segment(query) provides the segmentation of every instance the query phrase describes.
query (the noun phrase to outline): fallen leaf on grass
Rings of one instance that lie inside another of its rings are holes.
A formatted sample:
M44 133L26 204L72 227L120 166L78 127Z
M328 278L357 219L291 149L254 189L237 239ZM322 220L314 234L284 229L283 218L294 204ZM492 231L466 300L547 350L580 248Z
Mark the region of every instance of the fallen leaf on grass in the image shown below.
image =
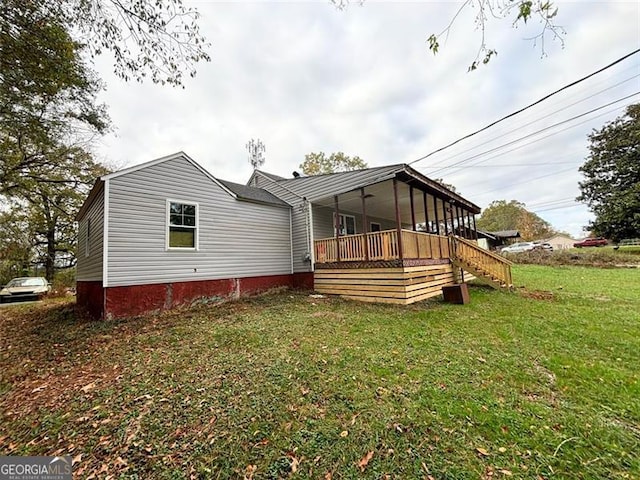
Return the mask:
M373 457L374 453L374 451L369 451L357 464L361 471L364 471L366 467L369 463Z
M342 431L340 434L340 437L344 437L343 438L348 436L348 431L344 430L346 431Z
M506 452L506 448L505 447L501 447L498 449L500 453L502 453Z
M291 463L290 467L291 469L291 473L296 473L299 465L300 464L300 460L293 456L291 456Z
M475 449L477 450L476 451L483 456L488 456L489 454L489 453L486 449L479 447Z
M257 465L248 465L245 470L244 480L252 480L253 476L257 469Z
M511 471L504 469L498 470L501 471L499 472L507 476L511 476L513 475Z
M72 462L72 466L78 464L76 463L80 463L83 455L83 453L79 453L79 454L74 457L73 456Z
M95 382L92 382L88 384L81 388L81 390L83 393L87 393L91 390L95 388Z

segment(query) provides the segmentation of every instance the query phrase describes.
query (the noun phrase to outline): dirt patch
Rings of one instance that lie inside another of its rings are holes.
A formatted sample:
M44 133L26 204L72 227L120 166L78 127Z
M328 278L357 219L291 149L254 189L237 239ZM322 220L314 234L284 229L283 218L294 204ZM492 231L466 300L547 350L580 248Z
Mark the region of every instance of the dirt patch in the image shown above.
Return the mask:
M336 312L328 311L319 311L311 314L312 318L318 318L331 319L340 320L344 319L344 315Z
M537 300L552 301L556 298L555 297L554 293L549 291L535 290L531 290L521 289L519 294L524 297L533 299Z

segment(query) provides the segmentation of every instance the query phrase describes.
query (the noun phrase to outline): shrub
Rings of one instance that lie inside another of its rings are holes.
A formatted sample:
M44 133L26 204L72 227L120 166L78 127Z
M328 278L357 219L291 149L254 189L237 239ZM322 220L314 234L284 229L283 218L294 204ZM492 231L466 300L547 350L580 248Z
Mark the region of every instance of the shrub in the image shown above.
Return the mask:
M561 250L552 252L544 251L530 251L512 254L502 254L507 258L517 264L531 264L555 266L561 265L582 266L607 267L613 267L623 265L640 265L640 259L637 254L624 252L622 249L617 251L607 248L593 248L589 249L575 249Z

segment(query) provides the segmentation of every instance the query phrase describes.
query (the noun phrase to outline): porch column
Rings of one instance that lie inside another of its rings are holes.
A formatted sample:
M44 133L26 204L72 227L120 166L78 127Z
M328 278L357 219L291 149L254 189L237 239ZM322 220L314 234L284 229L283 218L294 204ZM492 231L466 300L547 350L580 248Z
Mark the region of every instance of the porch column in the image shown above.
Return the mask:
M445 237L448 233L447 218L447 207L445 202L443 198L442 200L443 214L444 233Z
M361 186L360 193L361 191L362 211L362 215L364 242L365 257L365 261L369 261L369 254L368 235L367 237L368 229L368 223L366 209L365 192L365 188Z
M440 235L440 228L438 210L438 199L435 195L434 198L434 209L435 215L436 229L437 235Z
M461 224L461 210L457 204L455 206L456 219L457 227L456 231L458 236L464 237L463 228Z
M402 239L402 230L400 210L398 195L397 179L394 177L393 182L394 197L395 209L396 220L397 226L397 235L398 255L400 260L404 259L403 258Z
M469 211L467 211L466 214L466 223L468 230L468 239L473 239L473 234L471 226L471 221L470 217L471 215Z
M427 195L426 191L423 191L423 206L425 214L425 229L427 233L432 233L431 231L431 227L429 224L428 206L427 199Z
M340 262L341 260L339 239L340 233L340 222L339 211L338 196L336 195L334 196L335 218L335 235L336 251L337 261Z
M473 218L473 225L474 235L476 242L478 239L477 228L476 226L475 213L472 218Z
M410 198L411 212L412 230L415 231L417 230L415 218L415 212L414 201L413 188L411 185L409 188Z

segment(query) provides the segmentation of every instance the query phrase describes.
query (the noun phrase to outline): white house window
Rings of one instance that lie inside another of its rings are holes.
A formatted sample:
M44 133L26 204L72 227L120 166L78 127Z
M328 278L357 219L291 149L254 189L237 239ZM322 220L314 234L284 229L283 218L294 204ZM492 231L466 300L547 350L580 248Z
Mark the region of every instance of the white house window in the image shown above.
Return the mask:
M339 214L340 226L340 235L351 235L356 233L356 228L355 217L351 215ZM335 233L335 211L334 213L334 235Z
M172 248L197 249L198 243L198 205L194 203L188 203L168 201L168 248Z

